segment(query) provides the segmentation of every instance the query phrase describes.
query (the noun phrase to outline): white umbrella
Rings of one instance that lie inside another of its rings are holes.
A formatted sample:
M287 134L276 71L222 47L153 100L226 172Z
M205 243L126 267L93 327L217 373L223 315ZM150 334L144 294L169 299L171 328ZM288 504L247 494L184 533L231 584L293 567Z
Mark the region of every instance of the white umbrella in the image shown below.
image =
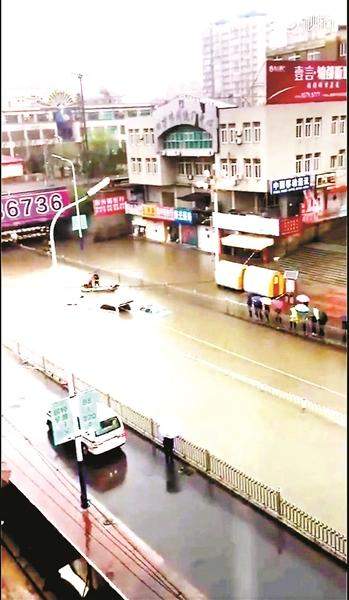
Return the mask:
M270 306L271 304L271 299L267 297L263 297L262 296L261 301L264 306L266 305Z
M300 295L296 297L296 299L297 302L302 304L310 301L310 299L307 295L303 294Z
M179 428L177 422L173 421L165 421L160 424L159 430L160 436L161 434L164 438L165 437L173 439L179 435Z
M297 311L298 312L304 314L310 312L310 311L309 307L304 304L300 303L296 305L295 308Z

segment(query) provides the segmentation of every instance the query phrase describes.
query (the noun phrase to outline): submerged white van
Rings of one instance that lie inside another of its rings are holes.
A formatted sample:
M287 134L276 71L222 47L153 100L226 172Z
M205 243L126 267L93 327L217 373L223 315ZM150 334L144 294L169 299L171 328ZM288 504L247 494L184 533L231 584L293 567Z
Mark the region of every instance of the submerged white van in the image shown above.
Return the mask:
M94 455L98 455L111 450L122 446L126 441L126 435L123 423L120 416L112 408L101 402L97 402L97 408L98 426L95 431L90 430L82 433L82 443L84 454L90 453ZM52 426L51 411L47 411L47 424L49 433L52 433ZM71 440L75 439L72 436Z

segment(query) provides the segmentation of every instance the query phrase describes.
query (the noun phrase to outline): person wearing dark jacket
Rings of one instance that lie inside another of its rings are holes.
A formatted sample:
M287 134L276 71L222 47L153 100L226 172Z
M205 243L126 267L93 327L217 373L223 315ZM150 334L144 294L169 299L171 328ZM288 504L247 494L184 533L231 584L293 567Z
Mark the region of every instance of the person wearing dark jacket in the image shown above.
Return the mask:
M255 314L256 318L258 318L261 320L263 320L263 315L262 311L263 305L261 300L260 297L254 297L253 302Z
M319 316L318 320L319 328L319 336L321 337L325 337L325 331L324 329L326 324L328 320L328 318L327 314L323 311L319 311Z
M253 294L248 294L247 300L247 304L250 318L254 317L253 316L252 309L252 300Z
M346 343L347 341L347 315L343 315L341 318L343 334L342 339L343 343Z

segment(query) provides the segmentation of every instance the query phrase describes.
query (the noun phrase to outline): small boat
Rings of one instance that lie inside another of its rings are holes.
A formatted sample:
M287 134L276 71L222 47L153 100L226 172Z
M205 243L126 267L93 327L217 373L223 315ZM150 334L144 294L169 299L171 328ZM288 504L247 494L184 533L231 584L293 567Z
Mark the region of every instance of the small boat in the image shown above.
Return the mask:
M80 289L82 293L93 292L102 292L106 293L110 292L114 292L119 287L118 283L113 285L105 286L100 286L102 285L90 287L86 285L82 285Z

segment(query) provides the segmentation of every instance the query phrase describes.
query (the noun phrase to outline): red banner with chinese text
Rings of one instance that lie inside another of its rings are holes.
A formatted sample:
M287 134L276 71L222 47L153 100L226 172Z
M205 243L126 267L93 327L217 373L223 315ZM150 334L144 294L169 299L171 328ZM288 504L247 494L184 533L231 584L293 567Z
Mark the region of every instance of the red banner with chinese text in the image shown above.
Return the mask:
M281 104L315 102L346 100L346 87L347 69L345 61L341 60L335 61L299 61L288 60L284 61L267 61L267 104Z
M117 214L125 213L125 203L127 199L126 190L112 190L114 191L100 193L93 201L93 205L94 211L95 216L109 216Z

